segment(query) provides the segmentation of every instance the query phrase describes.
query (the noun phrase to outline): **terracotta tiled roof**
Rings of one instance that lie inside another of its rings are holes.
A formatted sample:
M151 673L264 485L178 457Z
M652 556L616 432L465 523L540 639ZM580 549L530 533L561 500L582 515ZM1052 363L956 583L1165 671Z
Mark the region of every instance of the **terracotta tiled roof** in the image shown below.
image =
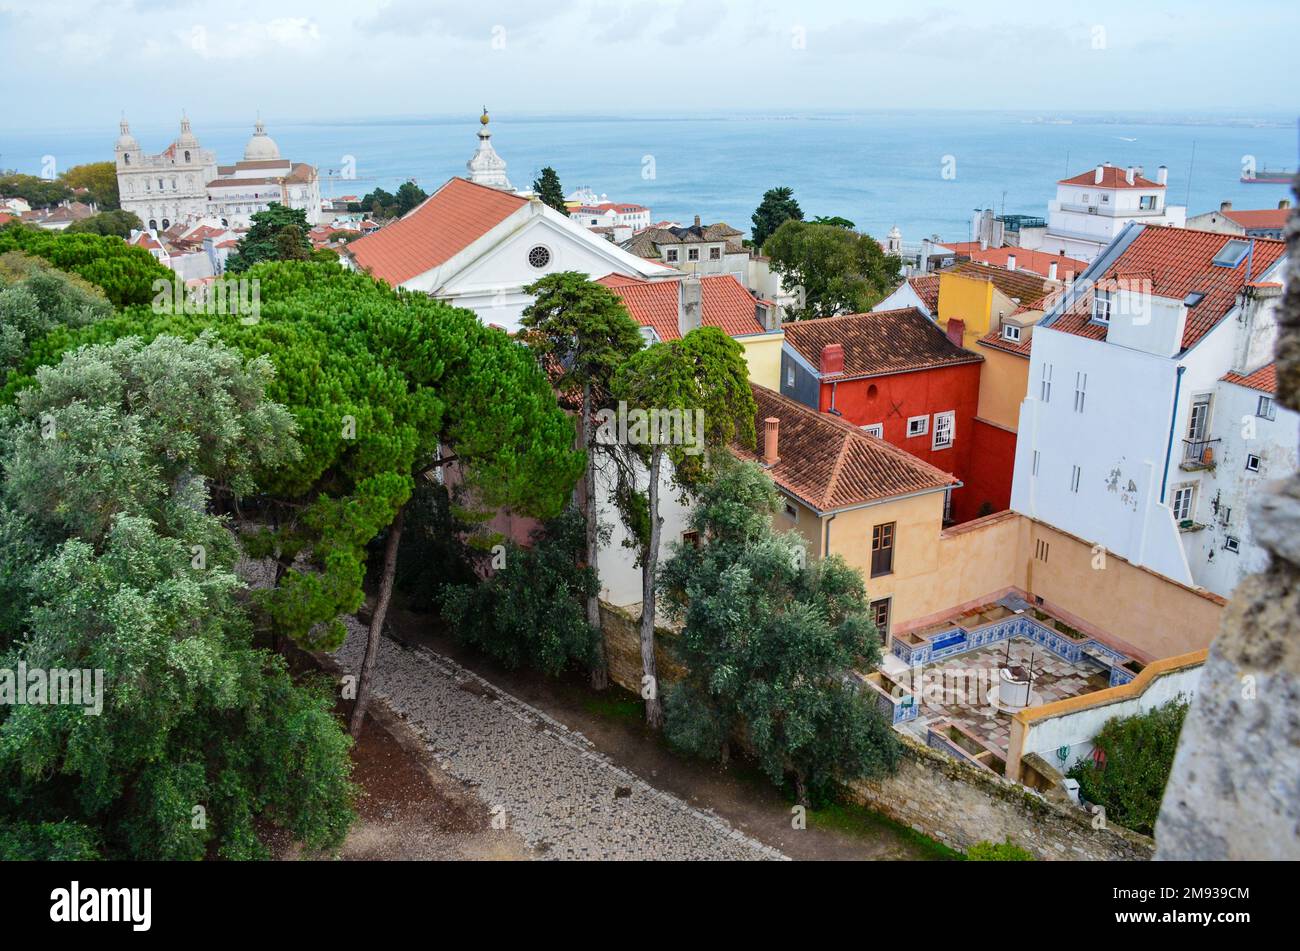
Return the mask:
M1246 210L1229 210L1222 212L1223 216L1231 220L1245 229L1249 230L1260 229L1280 229L1284 227L1287 219L1291 212L1290 208L1280 209Z
M927 275L925 276L908 278L908 283L932 315L936 315L938 307L939 288L940 278L936 275Z
M668 244L728 242L744 233L722 222L707 225L673 226L666 227L654 226L643 229L622 244L622 248L642 257L658 258L658 245Z
M395 287L446 262L527 203L527 199L506 192L472 183L463 178L452 178L432 195L402 218L374 233L351 242L346 252L357 264Z
M1032 334L1027 336L1023 335L1021 340L1017 342L1010 341L1001 336L1001 330L994 329L979 339L978 343L982 346L989 347L1027 358L1032 354Z
M611 273L596 281L609 288L622 299L631 316L639 325L652 327L660 340L680 339L679 314L680 282L675 280L651 281ZM756 299L731 275L701 277L701 319L704 326L717 327L732 337L763 333L764 329L755 313Z
M1230 372L1221 378L1222 380L1269 394L1275 394L1277 389L1276 363L1270 363L1247 375Z
M766 470L779 487L822 513L883 499L920 492L937 490L957 483L956 478L834 416L821 413L756 384L750 384L757 406L756 422L757 452L734 446L732 452L742 458L762 463L764 420L772 416L779 419L777 463Z
M1247 283L1245 270L1250 267L1254 276L1262 274L1285 253L1285 242L1264 238L1246 239L1225 234L1162 226L1137 226L1143 229L1109 269L1097 278L1103 286L1116 279L1151 282L1151 293L1156 296L1181 300L1194 291L1205 295L1197 305L1189 309L1182 342L1182 350L1192 347L1234 307L1238 294ZM1090 289L1063 314L1053 319L1052 328L1094 339L1105 339L1105 326L1090 322L1092 294ZM1213 259L1229 241L1253 241L1255 251L1234 268L1215 265Z
M844 371L823 378L839 380L946 367L980 362L982 357L963 349L950 341L942 329L915 308L893 310L801 321L786 322L783 326L786 343L814 367L818 367L823 348L833 343L843 346Z
M1061 285L1057 282L1050 282L1040 275L1020 270L1010 271L1003 267L977 263L973 261L965 261L957 264L946 273L957 273L970 277L979 277L991 281L997 289L1007 296L1022 303L1037 300Z
M0 227L12 220L16 220L17 217L7 212L0 212Z
M978 242L962 242L951 246L959 255L968 257L971 261L1006 269L1011 256L1016 256L1016 269L1047 277L1052 263L1057 264L1057 280L1065 281L1070 274L1079 275L1087 268L1088 262L1062 255L1014 247L989 248L981 250Z
M1126 169L1116 166L1106 166L1103 170L1102 182L1097 183L1095 179L1095 169L1091 169L1085 172L1070 178L1059 180L1059 184L1082 186L1093 186L1103 188L1159 188L1164 190L1165 186L1135 174L1133 185L1128 183L1126 177Z

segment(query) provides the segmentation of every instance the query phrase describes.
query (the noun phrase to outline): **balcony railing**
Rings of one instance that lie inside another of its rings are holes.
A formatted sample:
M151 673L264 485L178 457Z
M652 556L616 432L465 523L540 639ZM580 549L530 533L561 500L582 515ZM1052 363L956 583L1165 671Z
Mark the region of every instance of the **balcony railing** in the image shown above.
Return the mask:
M1211 467L1216 464L1219 438L1204 438L1200 439L1184 439L1184 448L1183 457L1180 467L1185 470L1197 470Z

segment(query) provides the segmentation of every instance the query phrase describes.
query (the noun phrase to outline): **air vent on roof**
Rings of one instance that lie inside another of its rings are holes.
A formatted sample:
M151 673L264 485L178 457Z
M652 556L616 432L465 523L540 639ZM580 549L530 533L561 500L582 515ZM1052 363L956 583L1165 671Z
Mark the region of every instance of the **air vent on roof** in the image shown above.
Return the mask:
M1183 301L1184 306L1190 308L1194 307L1200 303L1204 298L1205 294L1199 291L1193 291L1186 296Z
M1217 266L1234 267L1238 266L1246 256L1249 250L1249 242L1234 239L1227 242L1213 259L1212 263Z

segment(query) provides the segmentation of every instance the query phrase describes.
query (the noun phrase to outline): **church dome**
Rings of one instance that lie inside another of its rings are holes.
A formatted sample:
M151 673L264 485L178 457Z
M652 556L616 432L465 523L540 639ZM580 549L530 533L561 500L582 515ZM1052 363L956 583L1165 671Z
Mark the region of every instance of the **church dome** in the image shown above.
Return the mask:
M255 161L276 160L280 158L278 146L273 139L266 134L263 122L259 119L256 123L254 135L250 138L244 152L244 161Z

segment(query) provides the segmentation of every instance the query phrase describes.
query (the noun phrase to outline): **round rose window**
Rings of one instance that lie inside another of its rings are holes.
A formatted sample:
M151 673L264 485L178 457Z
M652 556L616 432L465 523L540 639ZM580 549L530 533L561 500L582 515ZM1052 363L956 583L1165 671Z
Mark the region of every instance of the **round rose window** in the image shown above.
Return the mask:
M540 269L545 267L549 264L551 257L550 250L543 246L539 245L533 247L528 254L528 263L535 268Z

